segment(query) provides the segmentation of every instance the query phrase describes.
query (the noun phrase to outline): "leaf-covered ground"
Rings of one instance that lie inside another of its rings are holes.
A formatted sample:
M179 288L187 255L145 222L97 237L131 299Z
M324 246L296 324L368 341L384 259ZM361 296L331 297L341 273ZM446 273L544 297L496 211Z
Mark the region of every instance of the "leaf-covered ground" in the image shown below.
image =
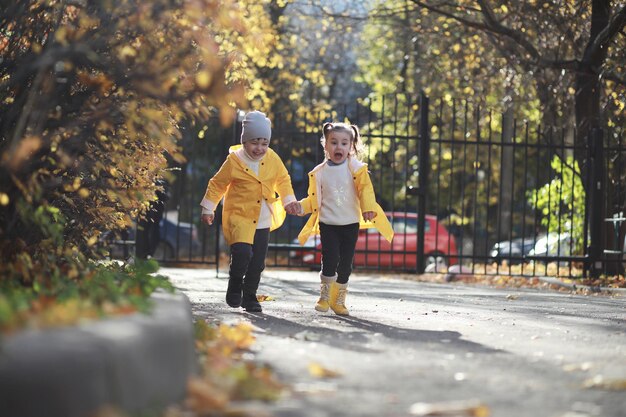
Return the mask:
M462 270L458 273L428 273L420 275L412 274L400 274L400 278L412 280L437 283L456 282L471 285L485 285L500 288L529 288L565 292L574 292L578 294L596 294L600 293L613 294L619 289L626 289L626 278L622 275L608 276L604 275L596 279L590 278L583 278L582 271L578 271L581 277L573 278L558 275L558 268L548 266L546 274L531 276L526 269L511 267L511 275L506 267L495 270L494 266L489 266L484 269L479 268Z

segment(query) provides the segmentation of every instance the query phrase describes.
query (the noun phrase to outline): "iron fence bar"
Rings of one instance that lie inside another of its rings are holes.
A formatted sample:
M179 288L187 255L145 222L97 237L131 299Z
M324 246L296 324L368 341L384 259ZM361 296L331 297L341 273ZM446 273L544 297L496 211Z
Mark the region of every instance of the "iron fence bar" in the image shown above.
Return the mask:
M575 196L574 195L574 189L576 173L575 167L577 166L575 160L573 160L571 169L572 173L572 177L570 186L571 194L568 198L572 200L572 209L569 214L569 221L571 225L571 228L569 232L570 236L569 242L566 242L569 247L567 249L571 255L575 252L574 241L573 237L575 224L574 219L574 214L575 208L573 204ZM565 147L565 129L561 127L561 144L562 148L561 151L564 156L564 163L566 167L568 163ZM572 275L573 265L571 262L568 265L569 274ZM560 201L563 201L562 194L564 191L562 186L561 191ZM561 223L561 219L559 219L559 226ZM562 183L565 183L564 179Z
M442 120L443 108L443 100L439 100L439 110L437 116L437 125L438 139L441 139L443 134L443 124ZM439 214L440 209L441 187L440 175L437 175L436 195L434 211L435 214ZM443 166L442 161L442 146L441 141L437 141L437 147L438 151L437 172L440 172ZM435 246L439 248L439 227L437 227L435 233ZM450 253L450 247L451 245L449 238L447 244L448 246L447 251L447 255L451 254ZM447 259L447 264L451 263L450 256ZM450 219L450 213L448 213L448 219Z
M525 194L528 189L528 166L529 138L529 125L528 121L525 121L524 125L524 166L523 170L524 174L524 183L523 187L524 191L523 200L524 198L524 203L522 207L522 230L521 235L522 241L521 248L521 252L520 256L523 258L525 255L525 248L527 236L526 227L526 218L527 214L526 212L527 204L526 200L527 196ZM535 231L533 231L533 236L535 235Z
M479 203L478 202L479 174L478 174L480 165L479 158L480 134L480 107L478 104L474 110L476 127L475 152L473 166L474 164L474 197L472 211L474 219L472 238L473 254L476 255L476 239L477 235L479 211L478 208ZM472 261L472 274L475 271L476 263Z
M591 161L592 181L590 185L590 191L592 194L590 215L591 237L591 248L589 253L591 260L591 277L598 278L601 272L602 264L600 260L603 247L604 226L603 222L604 212L604 168L603 133L602 129L596 127L591 129L590 136L591 134L592 157Z
M460 164L460 174L465 173L467 168L467 138L469 137L468 132L468 109L469 103L467 99L464 102L463 122L462 135L462 139L459 144L462 148L462 160ZM467 185L467 179L465 175L462 175L460 181L460 197L461 207L460 209L462 218L461 237L460 252L462 256L465 254L465 243L464 245L466 231L465 226L466 207L465 204L465 193Z
M416 267L418 275L424 273L425 268L424 249L425 228L426 206L426 200L430 165L429 161L430 137L430 132L428 120L429 112L429 100L423 91L420 96L420 113L419 124L420 138L418 156L419 175L418 179L419 189L418 199L417 242L417 263Z
M485 228L487 239L489 239L489 229L490 223L489 221L490 217L489 212L490 210L489 203L491 200L491 186L492 182L490 173L492 172L492 149L491 145L487 145L488 147L487 157L486 176L487 185L486 190L486 195L487 205L486 209L487 213L485 223ZM487 119L488 121L488 134L487 132L488 143L491 142L493 133L492 122L493 113L489 110ZM488 253L489 257L492 253ZM487 257L487 261L491 260ZM489 246L487 244L487 249Z
M406 194L407 186L409 182L410 177L409 164L410 154L411 156L410 147L410 142L407 142L406 145L404 161L404 188L405 192L404 203L404 212L407 213L408 211L408 194ZM406 96L406 117L405 124L407 132L410 133L411 124L410 123L410 116L412 107L411 104L412 101L410 96ZM405 250L405 254L403 256L403 265L404 269L407 269L407 255ZM405 249L406 247L406 219L405 221Z
M380 128L380 132L384 133L386 125L386 97L383 95L381 99L381 110L382 118ZM380 269L380 261L381 257L380 248L380 240L377 240L378 243L377 248L377 261L378 269ZM383 181L383 172L381 168L379 171L379 190L383 189L384 182ZM384 143L385 138L380 138L381 148L384 148ZM391 203L393 208L393 197ZM366 243L370 240L366 239Z
M455 149L455 145L456 141L454 136L456 131L457 117L457 100L453 98L452 102L451 117L452 122L450 128L451 133L450 136L453 142L451 143L450 150L450 162L449 166L450 170L450 181L448 195L448 208L451 214L453 205L452 202L452 192L454 189L455 180L454 171ZM459 250L461 243L457 241L457 255L462 255ZM451 243L449 239L448 244L448 253L451 249ZM459 256L459 260L461 259Z

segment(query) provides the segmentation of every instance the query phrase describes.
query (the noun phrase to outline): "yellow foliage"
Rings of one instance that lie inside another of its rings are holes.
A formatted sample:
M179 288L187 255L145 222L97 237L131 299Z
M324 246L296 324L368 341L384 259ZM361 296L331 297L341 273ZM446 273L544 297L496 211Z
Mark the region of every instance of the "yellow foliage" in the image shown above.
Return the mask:
M341 376L341 373L329 369L324 367L318 363L313 362L308 364L308 368L309 374L317 378L333 378Z
M243 359L241 353L249 349L254 341L252 334L252 327L247 323L241 323L231 326L222 323L216 327L209 325L204 322L198 322L196 326L196 344L200 356L203 372L199 377L191 379L188 383L188 396L185 404L192 410L200 414L211 412L218 410L228 414L233 411L230 401L256 399L265 401L277 399L281 394L283 387L275 378L271 370L266 367L256 365Z

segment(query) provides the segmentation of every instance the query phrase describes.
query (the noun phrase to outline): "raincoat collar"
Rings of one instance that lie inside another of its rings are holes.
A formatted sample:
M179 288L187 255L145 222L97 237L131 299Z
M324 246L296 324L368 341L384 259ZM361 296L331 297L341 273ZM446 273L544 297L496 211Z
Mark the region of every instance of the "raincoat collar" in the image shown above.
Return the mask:
M351 156L350 155L347 159L349 169L350 169L351 173L355 173L355 172L368 165L363 162ZM328 164L328 159L325 159L322 163L318 164L311 172L311 173L315 173L321 169Z

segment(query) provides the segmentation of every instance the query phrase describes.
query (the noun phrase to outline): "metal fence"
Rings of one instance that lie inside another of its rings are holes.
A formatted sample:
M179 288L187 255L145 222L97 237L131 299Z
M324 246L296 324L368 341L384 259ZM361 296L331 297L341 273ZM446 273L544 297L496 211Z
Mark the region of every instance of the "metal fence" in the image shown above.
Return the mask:
M357 246L355 269L406 271L448 272L449 268L476 274L519 275L525 276L556 275L573 277L620 273L626 263L625 251L626 178L624 137L621 129L594 130L586 140L577 140L577 132L571 129L550 129L515 118L511 112L495 114L468 100L430 100L425 96L398 96L368 99L327 112L274 115L271 146L283 159L290 173L297 199L304 197L307 189L307 172L324 159L319 140L323 121L348 121L359 127L368 150L363 158L368 164L378 201L389 214L396 232L393 244L387 244L375 233L361 232ZM240 121L225 129L212 119L205 125L186 129L182 145L189 162L176 168L165 215L168 223L161 228L163 241L155 257L161 261L227 267L228 251L218 227L209 228L199 223L201 200L208 180L221 166L230 145L239 143ZM319 242L312 239L303 249L294 242L306 219L289 215L283 226L272 234L267 266L319 269Z

